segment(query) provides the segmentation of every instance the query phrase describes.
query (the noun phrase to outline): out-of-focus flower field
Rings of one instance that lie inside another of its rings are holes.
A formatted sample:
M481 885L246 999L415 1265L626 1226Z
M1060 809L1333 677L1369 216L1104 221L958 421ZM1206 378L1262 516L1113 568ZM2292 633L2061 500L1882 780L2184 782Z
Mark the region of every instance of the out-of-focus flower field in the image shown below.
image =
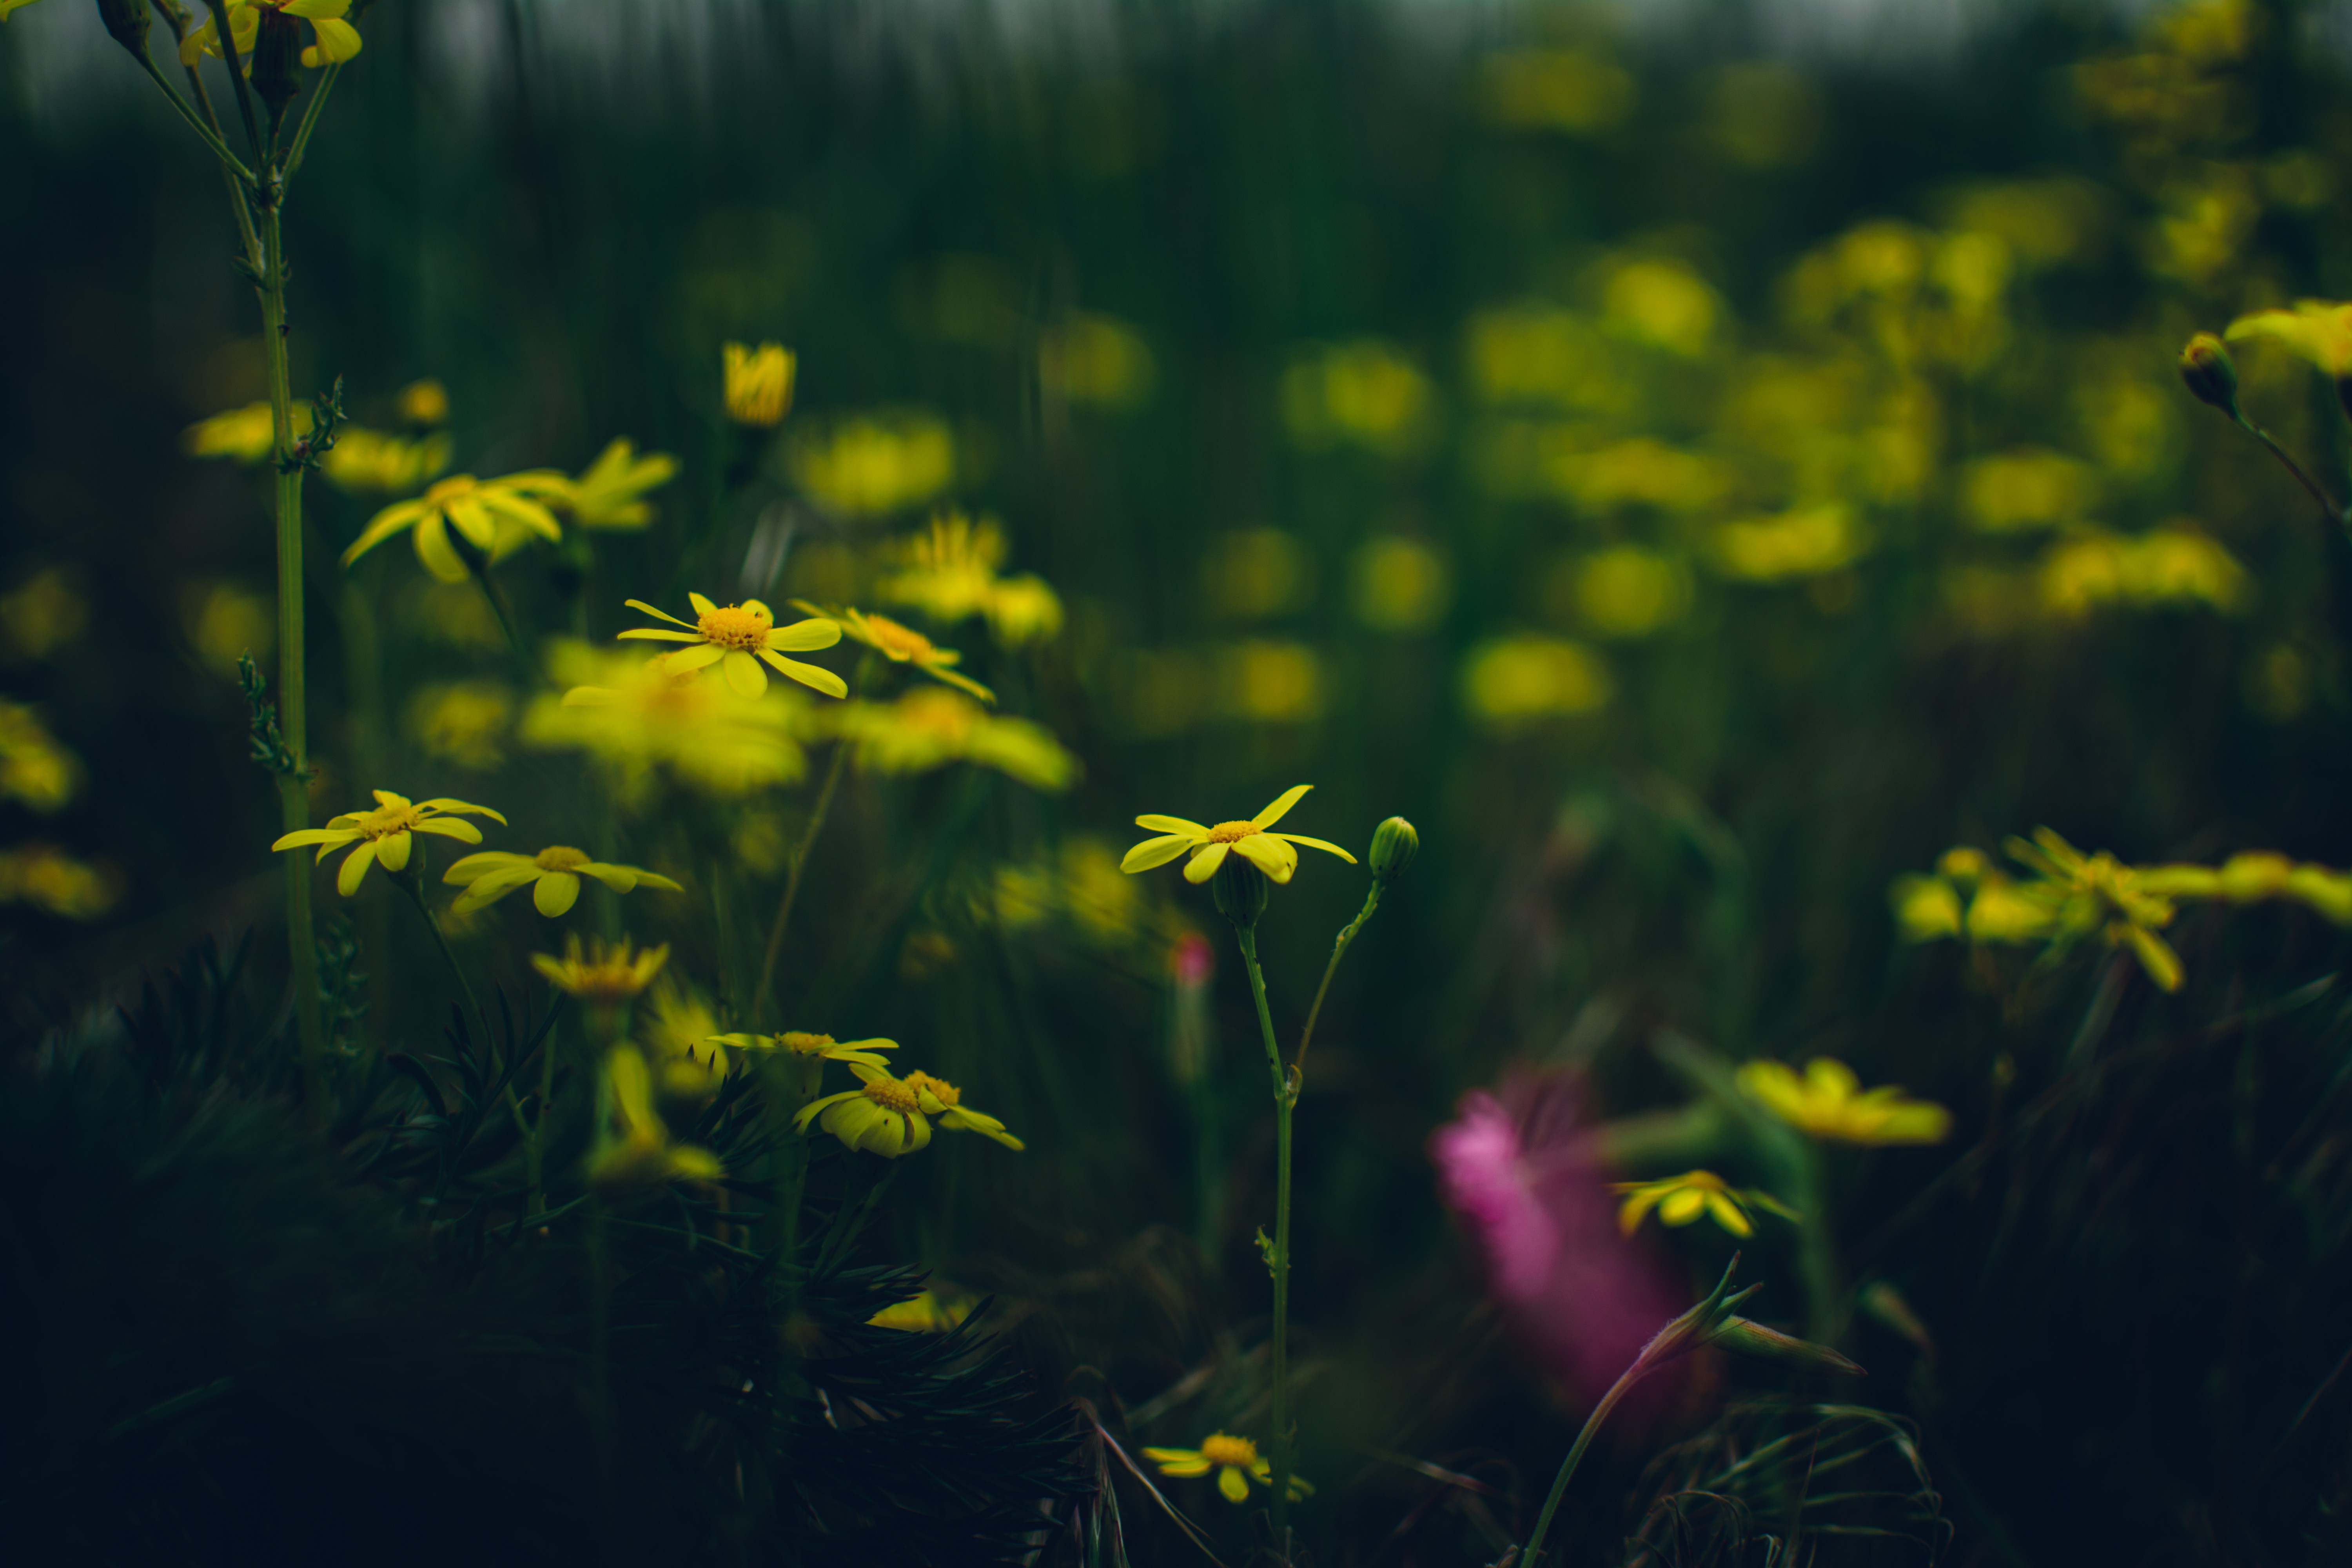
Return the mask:
M1448 1563L2333 1563L2352 1553L2352 1399L2340 1307L2352 1276L2352 1016L2340 971L2352 917L2352 558L2343 517L2352 326L2294 303L2352 295L2352 37L2333 7L2284 0L1958 7L1636 7L1112 4L982 7L458 0L236 6L328 52L289 71L334 84L283 206L291 427L274 423L269 347L217 163L80 0L1 0L0 956L16 1110L0 1138L50 1296L0 1290L45 1355L18 1407L95 1411L17 1486L87 1500L185 1470L172 1422L285 1426L236 1404L278 1363L216 1292L153 1377L114 1371L172 1304L174 1246L274 1302L308 1299L283 1237L379 1226L482 1283L543 1244L547 1334L582 1360L581 1416L525 1424L550 1523L472 1537L509 1562L611 1550L675 1561ZM283 1192L131 1173L229 1085L319 1165ZM204 1561L278 1506L320 1523L390 1503L342 1473L299 1506L190 1485L186 1531L77 1525L83 1560ZM792 1436L712 1446L744 1413L643 1415L772 1354ZM308 732L282 744L278 495L298 482ZM821 1370L901 1338L989 1392L932 1405ZM451 1374L382 1426L534 1407L530 1379ZM35 1091L121 1059L161 1098L79 1121ZM289 964L287 861L317 844L315 993ZM2182 382L2183 342L2231 333L2241 427ZM457 1520L503 1507L405 1450L394 1465ZM1227 913L1262 868L1265 1019ZM1588 1414L1646 1355L1563 1494L1545 1496ZM383 1205L313 1221L270 1206L311 1181ZM321 1351L300 1408L382 1392ZM627 1253L628 1226L695 1237L720 1260ZM231 1240L156 1240L174 1191ZM1396 816L1419 852L1372 875L1374 825ZM381 1296L411 1326L446 1307L415 1282ZM1738 1252L1741 1318L1707 1294ZM186 89L162 11L147 50ZM1276 1038L1297 1108L1268 1105Z

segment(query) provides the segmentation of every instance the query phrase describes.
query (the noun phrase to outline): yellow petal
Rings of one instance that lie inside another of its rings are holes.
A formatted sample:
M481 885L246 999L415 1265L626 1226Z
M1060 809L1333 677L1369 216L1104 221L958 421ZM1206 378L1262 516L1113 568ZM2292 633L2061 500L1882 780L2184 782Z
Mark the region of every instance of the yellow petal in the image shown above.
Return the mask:
M704 641L699 633L655 627L627 628L615 635L618 640L656 640L684 643L699 643Z
M314 845L330 846L349 841L354 836L347 831L327 828L307 828L288 833L274 841L270 847L272 851Z
M414 538L415 548L421 563L439 581L454 584L467 582L471 573L449 542L442 517L437 512L418 522Z
M1655 1183L1634 1187L1621 1208L1619 1217L1621 1234L1631 1237L1638 1229L1643 1219L1657 1203L1663 1192Z
M1195 841L1204 841L1210 837L1210 830L1205 826L1189 820L1162 815L1146 814L1134 818L1135 825L1158 833L1186 836Z
M341 63L356 57L363 47L361 36L347 21L322 16L313 24L318 41L316 50L305 49L304 64L316 67L320 61L312 58L314 53L330 62ZM290 4L286 9L292 11L295 7Z
M1137 873L1156 868L1178 858L1206 836L1204 832L1197 837L1184 834L1173 834L1143 841L1134 846L1127 852L1120 864L1121 871Z
M767 635L766 645L772 650L784 652L814 651L835 646L841 638L841 627L830 619L810 618L787 626L775 627Z
M1735 1237L1745 1238L1752 1234L1753 1226L1735 1203L1723 1194L1710 1193L1706 1195L1706 1207L1717 1223Z
M362 841L342 862L338 877L338 892L348 898L356 892L370 866L373 864L377 853L376 845L370 841Z
M480 831L473 825L461 819L436 817L419 822L414 831L439 836L467 843L480 843L482 837Z
M1351 853L1333 843L1310 837L1293 834L1274 834L1266 836L1282 839L1293 844L1304 845L1320 849L1337 856L1351 864L1357 863Z
M1248 1493L1247 1482L1240 1468L1233 1466L1220 1466L1216 1487L1220 1493L1231 1502L1240 1504L1246 1501Z
M712 601L698 593L689 593L689 600L698 616L708 616L715 612L718 607Z
M358 539L341 553L341 563L347 567L363 554L396 533L415 524L429 510L422 501L408 501L387 507L374 516ZM209 35L211 25L208 21L199 31Z
M1213 843L1200 849L1187 865L1183 873L1186 879L1196 885L1206 883L1223 862L1228 853L1229 846L1223 843Z
M675 675L690 673L717 663L727 656L727 649L706 642L697 642L695 646L678 649L660 657L661 667L665 673Z
M1665 1194L1658 1206L1658 1214L1664 1224L1671 1226L1683 1226L1693 1222L1705 1211L1706 1194L1696 1188L1681 1187Z
M568 872L550 872L540 877L533 891L533 905L542 915L551 918L562 916L573 906L581 889L580 877Z
M399 872L404 870L409 861L413 842L412 834L404 831L386 836L377 844L377 858L389 872Z
M1297 853L1286 844L1263 834L1243 837L1232 846L1233 851L1257 867L1267 878L1277 885L1286 885L1297 867Z
M729 687L739 695L748 699L757 699L764 695L769 683L766 672L750 653L739 649L727 652L722 661L722 669Z
M845 699L849 692L845 680L832 671L813 664L787 658L771 651L762 651L758 657L789 679L835 699Z
M645 602L634 599L628 599L624 601L626 606L655 616L697 632L698 637L699 633L693 624L680 619Z
M1251 820L1262 830L1271 827L1278 820L1315 786L1302 784L1292 787Z

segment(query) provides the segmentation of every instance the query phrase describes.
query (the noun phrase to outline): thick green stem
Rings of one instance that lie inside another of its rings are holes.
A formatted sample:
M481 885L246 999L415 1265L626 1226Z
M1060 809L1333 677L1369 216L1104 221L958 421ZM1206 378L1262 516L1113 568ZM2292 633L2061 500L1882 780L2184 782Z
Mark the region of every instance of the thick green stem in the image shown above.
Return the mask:
M1235 930L1261 1027L1277 1120L1277 1182L1276 1230L1270 1268L1273 1280L1273 1313L1269 1344L1272 1488L1272 1522L1277 1542L1285 1541L1289 1485L1294 1465L1290 1426L1287 1371L1288 1280L1291 1253L1290 1219L1293 1144L1293 1115L1297 1096L1295 1069L1286 1073L1276 1039L1255 946L1254 927L1236 923Z
M1591 1412L1561 1465L1530 1535L1522 1562L1523 1568L1535 1568L1540 1558L1543 1542L1573 1475L1606 1418L1636 1382L1651 1369L1646 1358L1638 1358L1611 1387Z
M800 843L795 850L786 886L769 935L758 984L750 999L750 1010L756 1023L768 1017L773 980L789 920L803 880L811 850L825 821L847 762L849 748L846 741L837 741L828 768Z

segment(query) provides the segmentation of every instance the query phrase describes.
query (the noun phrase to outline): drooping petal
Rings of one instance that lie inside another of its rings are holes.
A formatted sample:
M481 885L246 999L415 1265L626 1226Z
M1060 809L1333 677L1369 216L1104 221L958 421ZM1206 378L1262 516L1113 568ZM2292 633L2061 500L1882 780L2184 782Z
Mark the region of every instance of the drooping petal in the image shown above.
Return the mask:
M416 528L413 543L420 562L439 581L455 584L467 582L470 574L468 568L449 541L443 518L437 511L422 519Z
M1253 823L1262 830L1269 828L1276 822L1315 786L1308 784L1299 784L1292 787L1253 818Z
M1357 863L1355 857L1346 849L1333 843L1311 837L1293 834L1276 834L1267 836L1283 839L1290 843L1316 847L1337 856L1351 864Z
M641 875L635 868L619 865L597 862L586 862L573 868L578 874L592 877L617 893L628 893L637 885ZM653 878L650 873L644 873L644 879L650 881L666 880Z
M1187 880L1196 885L1204 884L1212 878L1226 858L1230 847L1223 843L1213 843L1199 849L1185 868L1183 874Z
M496 520L478 496L463 495L451 498L442 505L442 515L477 549L486 552L490 551L498 533Z
M645 602L634 599L628 599L624 601L626 606L691 630L696 630L694 624L681 620Z
M433 834L470 844L478 844L483 839L479 829L462 819L436 817L415 824L415 832Z
M344 17L349 12L351 0L283 0L279 7L285 14L314 21L324 19Z
M199 26L190 30L182 39L179 49L181 64L184 67L193 68L198 64L203 55L209 52L217 55L215 26L208 18Z
M1637 1231L1642 1221L1657 1203L1662 1194L1661 1189L1654 1184L1635 1186L1628 1194L1620 1211L1619 1221L1621 1234L1630 1237Z
M841 677L832 671L813 664L786 658L773 652L762 651L758 657L791 679L835 699L845 699L849 690Z
M1181 1479L1194 1478L1207 1474L1213 1464L1196 1451L1168 1448L1145 1447L1142 1452L1163 1474Z
M341 553L341 563L347 567L370 550L405 529L414 525L432 509L421 500L412 500L385 507L374 516L360 536ZM202 30L209 31L208 22Z
M794 1120L794 1131L804 1131L808 1124L820 1114L840 1102L863 1098L859 1090L846 1090L814 1100L796 1113Z
M739 649L727 651L722 661L722 670L730 688L739 695L750 699L757 699L764 695L769 683L767 675L758 660L747 652Z
M1134 818L1135 825L1159 833L1187 836L1196 841L1204 841L1210 837L1210 829L1202 825L1185 819L1157 814L1145 814Z
M698 633L654 627L625 629L615 636L620 640L657 640L685 643L698 643L703 640Z
M782 652L814 651L835 646L841 639L841 629L837 623L824 618L810 618L772 629L767 636L767 647L772 650Z
M461 912L467 912L487 907L536 879L540 874L537 867L526 859L521 866L499 868L476 878L465 892L453 901L453 908Z
M1247 1501L1248 1485L1244 1473L1238 1467L1227 1465L1219 1467L1217 1489L1227 1500L1237 1505Z
M1727 1194L1709 1192L1706 1196L1706 1205L1709 1214L1722 1228L1738 1237L1745 1238L1752 1235L1753 1226L1740 1208Z
M1232 850L1254 865L1276 885L1286 885L1296 869L1297 862L1296 850L1281 841L1262 833L1240 839L1232 846Z
M1668 1226L1684 1226L1692 1223L1706 1210L1706 1194L1696 1188L1685 1186L1676 1188L1664 1194L1658 1205L1658 1213L1662 1221Z
M1136 873L1150 869L1174 859L1199 842L1198 838L1181 833L1144 840L1131 847L1122 859L1120 868L1123 872Z
M313 22L318 44L304 50L303 64L314 68L324 62L341 63L356 57L364 45L361 36L351 24L339 18L324 17ZM295 5L289 5L286 9L292 11Z
M533 890L533 904L540 913L550 918L559 917L569 910L576 901L582 886L580 878L573 874L561 871L548 873L540 877Z
M377 847L373 841L362 841L342 862L338 877L338 892L348 898L355 893L367 871L376 859Z
M466 815L479 815L499 822L502 826L507 826L507 819L496 809L466 802L451 797L432 797L417 804L421 808L428 811Z
M510 521L550 541L561 540L561 528L551 511L541 503L513 493L490 491L478 498L483 508L496 517Z
M270 845L272 851L313 845L329 846L348 842L358 835L348 830L330 828L308 828L286 833Z
M410 831L400 831L386 836L377 843L377 858L389 872L399 872L404 870L409 860L413 846L413 838Z
M508 851L480 851L459 858L446 868L443 879L445 884L467 885L496 870L520 866L527 867L534 864L530 857Z
M938 679L960 689L992 706L997 699L991 689L938 662L927 662L923 666L927 672Z
M698 642L695 646L680 648L659 657L664 673L677 675L692 673L718 662L726 656L728 650L715 644Z

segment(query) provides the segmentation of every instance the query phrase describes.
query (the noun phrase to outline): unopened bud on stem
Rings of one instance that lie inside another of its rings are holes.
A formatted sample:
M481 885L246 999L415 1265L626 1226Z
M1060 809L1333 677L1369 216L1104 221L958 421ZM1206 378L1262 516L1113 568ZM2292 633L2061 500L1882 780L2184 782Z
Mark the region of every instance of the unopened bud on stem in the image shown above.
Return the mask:
M252 52L249 74L252 89L268 104L273 136L289 104L301 89L300 67L303 47L299 23L273 6L258 7L258 28Z
M2179 354L2179 366L2183 382L2198 399L2236 419L2241 417L2238 405L2238 377L2234 363L2222 341L2212 333L2200 332L2191 337Z
M136 58L146 58L146 41L152 21L149 0L98 0L98 9L104 26L110 37Z
M1392 880L1404 870L1417 854L1419 844L1417 832L1412 824L1401 816L1391 816L1381 823L1375 830L1369 858L1370 869L1375 879L1383 883Z

